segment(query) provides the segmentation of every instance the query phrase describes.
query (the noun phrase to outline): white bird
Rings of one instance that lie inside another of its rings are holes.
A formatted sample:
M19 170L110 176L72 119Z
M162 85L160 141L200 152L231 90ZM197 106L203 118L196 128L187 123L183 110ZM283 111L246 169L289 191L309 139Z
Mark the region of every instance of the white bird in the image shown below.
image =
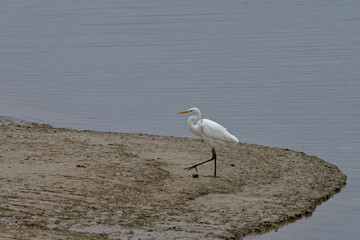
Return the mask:
M215 147L223 145L228 142L237 143L239 142L237 138L233 135L228 132L224 127L217 123L211 120L207 119L201 119L201 113L198 108L194 107L184 111L178 112L178 114L189 113L194 114L190 116L187 121L187 125L190 131L195 135L201 138L202 140L210 145L212 149L212 158L208 160L184 169L189 170L194 169L194 167L197 172L197 166L198 166L211 161L214 160L215 167L214 170L214 177L216 177L216 156Z

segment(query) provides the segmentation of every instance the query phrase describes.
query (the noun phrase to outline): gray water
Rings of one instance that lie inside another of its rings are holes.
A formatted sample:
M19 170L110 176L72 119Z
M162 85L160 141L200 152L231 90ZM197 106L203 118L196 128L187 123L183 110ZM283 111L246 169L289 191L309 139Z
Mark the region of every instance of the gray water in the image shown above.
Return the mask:
M76 1L19 0L1 2L0 11L0 115L26 120L49 123L56 126L85 129L132 132L191 137L186 127L186 118L175 113L196 106L202 110L203 116L219 122L243 142L290 148L320 157L338 166L348 177L348 184L339 194L317 208L312 217L300 220L281 229L252 239L357 239L360 234L360 165L359 160L360 146L360 2L352 0L282 1L273 0L251 1L225 1L203 0L179 1L158 0L148 1L110 1L80 0Z

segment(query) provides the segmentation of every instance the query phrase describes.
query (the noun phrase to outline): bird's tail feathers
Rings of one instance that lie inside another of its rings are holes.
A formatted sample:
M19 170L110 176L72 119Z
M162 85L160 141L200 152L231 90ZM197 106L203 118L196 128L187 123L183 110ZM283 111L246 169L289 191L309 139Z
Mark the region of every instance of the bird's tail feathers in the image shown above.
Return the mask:
M235 136L230 134L231 136L231 138L232 142L236 144L239 143L239 139L238 141L237 137L235 137Z

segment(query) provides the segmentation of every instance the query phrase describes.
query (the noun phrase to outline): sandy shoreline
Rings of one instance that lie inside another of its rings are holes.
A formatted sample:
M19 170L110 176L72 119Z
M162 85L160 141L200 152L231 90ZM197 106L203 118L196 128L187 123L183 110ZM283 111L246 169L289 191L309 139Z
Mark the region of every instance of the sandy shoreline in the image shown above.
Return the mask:
M209 158L211 154L208 146L200 140L185 138L138 134L86 131L82 131L60 128L54 128L49 125L32 123L17 123L5 118L0 118L0 239L165 239L240 239L244 236L261 233L280 227L303 216L311 214L316 206L329 198L340 190L346 183L346 176L335 166L316 157L290 150L243 143L218 150L218 159L217 170L219 178L207 177L213 174L213 164L209 163L199 167L199 178L192 178L193 171L187 172L184 168Z

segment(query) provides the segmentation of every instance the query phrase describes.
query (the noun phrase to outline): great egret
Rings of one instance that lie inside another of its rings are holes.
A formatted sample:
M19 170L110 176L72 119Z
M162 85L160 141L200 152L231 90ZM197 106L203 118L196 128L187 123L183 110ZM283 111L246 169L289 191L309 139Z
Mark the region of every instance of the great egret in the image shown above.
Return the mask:
M196 172L198 166L211 161L214 160L215 167L214 170L214 177L216 177L216 154L215 147L223 145L227 142L239 143L238 139L233 135L228 132L224 127L217 123L211 120L207 119L201 119L201 113L198 108L194 107L184 111L178 112L178 114L189 113L194 114L190 116L187 121L187 125L190 131L195 135L201 138L202 140L210 145L212 149L212 158L208 160L184 169L190 170L195 168Z

